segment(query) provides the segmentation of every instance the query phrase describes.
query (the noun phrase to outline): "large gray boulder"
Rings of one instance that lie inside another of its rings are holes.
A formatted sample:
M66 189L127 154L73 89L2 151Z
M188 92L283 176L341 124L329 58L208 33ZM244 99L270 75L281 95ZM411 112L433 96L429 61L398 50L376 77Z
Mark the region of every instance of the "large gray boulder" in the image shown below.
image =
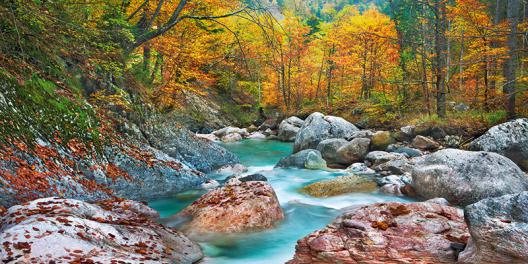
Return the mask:
M6 214L0 220L0 240L3 244L0 248L0 263L7 263L169 263L176 263L189 264L198 262L203 256L199 245L177 231L163 226L157 222L159 215L155 210L138 202L125 200L106 201L100 204L92 204L76 200L51 197L36 200L9 208Z
M337 155L340 163L349 165L355 162L362 161L367 154L368 153L371 140L367 138L355 138L348 142L337 150Z
M291 167L311 169L321 169L326 168L326 161L322 157L321 153L317 150L311 149L306 149L283 158L277 163L276 167Z
M338 155L338 149L341 149L340 148L348 143L348 141L344 139L332 138L330 139L326 139L322 141L318 144L317 149L322 155L323 159L325 159L327 163L334 164L339 164L342 162L341 161Z
M293 116L282 121L279 125L278 132L278 136L279 140L288 142L292 142L294 141L296 136L304 122L303 120L297 117Z
M485 199L466 207L464 213L471 237L466 248L459 256L459 261L463 263L528 263L528 192L523 192L518 194L509 195L493 198Z
M219 145L204 139L199 138L186 129L171 120L153 118L141 125L141 130L151 146L164 152L173 158L185 162L188 166L200 171L207 173L226 165L239 163L239 159L235 155ZM217 133L219 137L231 134L239 134L244 131L234 128L230 128L222 133Z
M528 190L528 178L515 163L503 156L489 152L474 152L455 149L445 149L416 159L414 168L412 169L413 186L417 194L422 197L427 199L439 197L447 199L451 204L464 206L489 197L497 197L502 195L516 193Z
M528 170L528 118L522 118L513 120L490 128L485 134L470 143L469 148L471 150L480 150L484 151L495 152L505 156L516 162L519 166L525 170Z
M295 139L293 152L295 153L305 149L315 149L320 142L326 139L333 138L347 138L351 136L353 132L360 130L349 122L339 117L329 116L325 116L321 113L315 112L308 117L303 124Z

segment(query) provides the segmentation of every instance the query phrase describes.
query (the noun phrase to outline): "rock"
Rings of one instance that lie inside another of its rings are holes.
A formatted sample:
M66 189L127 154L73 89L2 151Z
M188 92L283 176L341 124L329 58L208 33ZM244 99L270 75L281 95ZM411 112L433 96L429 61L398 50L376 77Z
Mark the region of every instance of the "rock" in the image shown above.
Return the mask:
M373 152L369 152L365 157L365 161L366 160L372 163L372 166L377 166L383 163L385 163L392 160L406 160L406 158L403 154L395 153L391 153L383 151L371 151Z
M321 113L315 112L308 117L303 124L295 139L293 152L295 153L307 149L315 149L320 142L326 139L333 138L347 138L354 132L359 130L353 124L339 117L329 116L325 116Z
M419 135L413 139L412 144L413 147L423 150L434 150L440 147L440 146L437 142L432 139Z
M464 112L469 110L470 108L469 106L463 103L459 103L453 106L453 110L457 112Z
M411 138L415 137L415 126L409 125L410 126L405 126L400 128L400 131L409 138Z
M219 140L219 138L213 134L196 134L194 135L198 138L202 138L207 140L212 141L214 142Z
M221 138L222 141L227 143L232 142L236 142L242 140L242 136L240 134L236 133L231 133L226 135Z
M257 127L253 124L250 125L250 126L246 128L246 129L248 133L252 133L258 131L258 127Z
M210 179L202 183L200 187L205 190L210 190L218 187L221 185L215 180Z
M401 191L401 185L395 184L386 184L382 186L381 186L379 190L382 193L398 196L403 196L402 192Z
M272 130L268 128L269 129L267 129L263 132L262 133L267 136L269 137L270 136L274 135L274 131L272 131Z
M444 139L444 146L448 147L449 148L459 148L462 143L462 139L460 136L452 135L446 135Z
M328 164L338 164L342 163L338 156L338 149L347 144L349 142L348 141L344 139L332 138L330 139L326 139L322 141L318 144L317 149L321 154Z
M373 170L367 167L366 164L362 163L354 163L345 170L351 172L356 175L363 176L372 176L376 174L377 173Z
M371 139L374 134L375 133L369 130L358 130L360 131L355 131L350 134L351 135L345 138L349 141L350 141L356 138L364 138Z
M393 174L401 175L402 174L411 172L413 168L413 166L408 160L404 159L398 159L394 160L390 160L386 162L374 167L375 170L379 172L382 171L387 171Z
M407 176L397 175L391 175L384 177L380 178L376 178L375 181L378 185L379 186L383 186L389 184L394 184L400 186L406 185L411 183L411 179Z
M163 119L152 119L141 125L142 136L143 134L151 146L165 153L175 159L183 162L195 169L205 173L208 173L225 165L239 163L238 157L219 145L204 139L200 139L190 132L180 126L174 121Z
M276 130L277 128L278 122L277 118L273 117L269 118L267 118L258 128L259 131L264 131L268 129L272 130Z
M321 153L317 150L310 149L306 149L301 151L283 158L279 161L275 167L293 167L311 169L321 169L326 168L326 161L322 157Z
M404 146L400 146L393 144L392 144L388 146L386 150L387 152L391 152L403 154L407 156L408 157L418 157L423 155L423 153L419 150L417 149Z
M489 197L496 197L507 194L516 193L528 190L528 177L522 172L518 166L506 157L490 152L475 152L452 149L444 149L417 159L412 174L413 182L412 184L418 195L426 199L440 197L447 199L451 204L464 206Z
M459 261L463 263L528 263L528 192L521 192L523 193L509 195L493 198L485 199L466 207L464 211L469 230L471 237L469 243L464 251L460 254Z
M239 134L242 138L242 136L246 136L248 135L248 131L246 129L242 129L237 127L233 127L229 126L231 127L226 127L219 130L214 131L212 134L213 134L219 138L222 138L228 136L232 134Z
M376 190L376 184L371 178L367 177L363 177L354 175L349 176L340 176L333 179L320 181L306 186L301 189L301 193L302 192L315 197L327 197L339 195L348 193L357 192L371 192Z
M388 131L376 131L372 136L370 145L372 150L384 150L391 144L395 143L395 139L392 137L390 132Z
M450 205L448 201L446 199L442 198L434 198L432 199L426 200L425 202L429 203L433 203L443 205L449 206Z
M447 137L447 134L443 128L439 127L432 127L430 130L430 136L437 140L439 140L445 138L446 135Z
M249 181L234 185L227 185L221 188L215 189L205 194L182 211L175 217L180 217L189 218L189 221L182 226L182 230L186 233L195 238L200 238L200 236L209 233L227 233L257 231L273 227L276 223L284 218L283 212L280 206L274 191L268 183L260 181Z
M260 174L256 173L258 174L253 174L244 176L238 175L234 175L227 178L226 179L226 184L238 184L242 182L255 181L261 181L265 182L268 180L267 179L264 175Z
M337 159L339 163L344 164L350 164L354 162L362 161L368 152L370 144L370 139L364 138L355 138L340 147L337 151Z
M262 134L264 133L258 132L253 132L246 138L251 139L266 139L266 135Z
M227 165L215 171L214 170L214 174L219 175L224 177L228 177L233 176L240 175L248 171L247 167L241 164L235 164L233 165Z
M296 252L292 260L287 264L328 263L456 263L457 252L451 248L453 242L465 244L469 236L462 210L452 207L429 203L411 203L407 204L391 202L392 203L382 203L365 206L344 214L336 219L332 224L297 241Z
M528 118L521 118L519 119L513 120L490 128L485 134L470 143L469 148L471 150L480 150L498 153L511 159L527 172L528 170Z
M297 117L293 116L282 121L279 125L278 132L278 136L281 141L292 142L294 141L297 134L304 122L303 120Z
M11 207L1 220L0 239L3 245L0 249L0 256L2 263L69 263L76 260L80 263L109 263L118 262L136 263L140 261L147 263L194 263L200 260L203 256L199 245L193 242L180 233L157 223L158 213L147 206L137 202L126 200L106 201L100 205L92 204L76 200L52 197L35 200L25 204Z

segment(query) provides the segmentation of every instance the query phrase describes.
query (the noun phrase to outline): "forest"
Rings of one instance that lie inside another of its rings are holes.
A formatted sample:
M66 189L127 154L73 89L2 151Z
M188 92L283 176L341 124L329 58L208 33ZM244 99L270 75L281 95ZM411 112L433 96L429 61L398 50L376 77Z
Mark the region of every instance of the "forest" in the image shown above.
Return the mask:
M528 0L511 0L1 0L0 5L0 242L1 263L498 263L528 263L528 233L528 145Z

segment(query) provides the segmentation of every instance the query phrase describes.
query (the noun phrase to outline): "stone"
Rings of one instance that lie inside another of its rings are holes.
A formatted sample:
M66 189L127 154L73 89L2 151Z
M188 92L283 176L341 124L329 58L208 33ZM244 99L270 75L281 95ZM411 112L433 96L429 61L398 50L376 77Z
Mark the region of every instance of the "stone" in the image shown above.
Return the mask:
M379 172L382 171L387 171L393 174L401 175L405 173L409 173L411 172L413 168L413 164L407 160L405 159L398 159L394 160L390 160L374 167L375 170Z
M435 141L432 139L419 135L418 135L413 139L412 144L412 146L419 149L424 150L434 150L440 147L439 143Z
M391 144L395 143L395 139L394 139L389 131L378 131L373 134L371 138L371 142L370 146L372 150L384 150Z
M247 130L246 129L242 129L237 127L233 127L229 126L215 131L211 133L213 134L219 138L222 138L229 135L234 134L238 134L242 137L243 136L247 136L248 134Z
M201 188L205 190L210 190L219 187L220 185L217 180L209 179L200 185Z
M443 205L449 206L451 204L444 198L435 198L427 200L425 202L438 204Z
M199 138L205 139L209 141L216 142L214 141L219 141L219 138L213 134L195 134L196 137Z
M108 200L96 205L72 199L63 199L55 197L49 197L36 200L9 208L5 216L1 219L0 238L3 245L0 249L0 259L2 263L70 263L76 259L83 263L111 263L116 262L137 263L140 259L145 263L178 263L191 264L199 261L203 256L199 245L177 231L163 226L155 221L160 216L156 211L141 203L128 200Z
M458 251L452 248L453 243L465 244L469 236L462 210L452 207L430 203L401 203L391 202L374 204L358 208L339 217L330 225L312 233L298 241L294 258L286 263L291 264L326 263L456 263L457 253Z
M388 146L386 150L387 152L391 152L403 154L410 158L422 156L423 155L422 151L421 151L417 149L404 146L400 146L395 144L392 144Z
M236 133L231 133L226 135L221 138L222 141L227 143L232 142L236 142L242 140L242 136L240 134Z
M354 163L345 170L352 173L356 175L363 176L372 176L376 174L376 172L368 167L367 166L365 163Z
M412 138L416 135L415 132L415 126L409 125L410 126L405 126L400 128L400 131L407 136L407 137Z
M338 164L342 163L338 156L338 149L347 144L348 142L347 140L338 138L333 138L329 139L326 139L322 141L318 144L317 149L328 164Z
M325 116L321 113L315 112L308 117L303 124L295 139L293 152L295 153L307 149L315 149L320 142L326 139L333 138L347 138L354 132L360 130L349 122L339 117L329 116Z
M444 139L444 145L449 148L459 148L462 143L462 139L460 136L454 135L446 135Z
M263 134L263 133L256 131L258 132L253 132L246 138L251 139L266 139L266 135Z
M258 127L257 127L253 124L250 125L250 126L246 128L246 129L248 133L252 133L258 131Z
M374 167L392 160L404 160L408 159L402 154L396 153L391 153L383 151L371 151L373 152L369 152L365 157L365 160L371 162Z
M293 116L282 121L279 125L278 132L278 136L279 140L288 142L292 142L294 141L296 136L304 122L303 120L297 117Z
M528 192L522 192L520 193L485 199L465 207L464 212L471 237L465 250L460 254L459 261L462 263L528 263Z
M214 174L219 175L224 177L228 177L233 176L240 175L248 171L247 167L241 164L234 164L232 165L226 165L221 168L220 168L215 171L214 170Z
M283 219L284 215L273 188L268 183L260 181L249 181L234 185L227 185L223 187L212 190L204 195L180 212L173 218L185 218L189 220L180 229L192 238L198 239L203 235L210 233L235 233L257 231L270 228Z
M469 110L470 108L469 106L463 103L459 103L453 106L453 110L457 112L464 112Z
M301 189L301 192L315 197L329 197L348 193L357 192L371 192L376 190L376 184L371 178L367 177L360 176L354 175L348 176L339 176L329 180L325 180L313 183L306 186Z
M346 137L347 140L350 141L356 138L364 138L371 139L374 133L375 132L373 132L369 130L359 130L351 133L350 136Z
M441 197L447 199L451 204L465 206L486 198L502 196L502 195L516 193L528 190L528 178L516 164L507 158L498 154L489 152L476 152L453 149L446 149L418 158L412 171L412 185L419 196L426 199Z
M528 170L528 118L520 118L501 124L495 126L491 128L483 135L470 143L469 148L471 150L478 150L498 153L511 159L527 172Z
M275 167L291 167L311 169L322 169L326 168L326 161L322 157L321 153L317 150L311 149L306 149L301 151L283 158L279 160L279 161Z
M375 179L375 181L378 185L379 186L383 186L389 184L393 184L401 186L412 183L411 182L411 180L408 176L398 175L389 175L389 176L378 178Z
M344 164L352 164L353 162L362 161L368 152L370 144L370 139L366 138L355 138L340 147L337 151L337 158L339 163Z
M225 179L226 184L238 184L242 182L255 181L261 181L265 182L268 180L267 179L264 175L257 173L258 174L244 175L246 176L238 175L234 175L229 177Z

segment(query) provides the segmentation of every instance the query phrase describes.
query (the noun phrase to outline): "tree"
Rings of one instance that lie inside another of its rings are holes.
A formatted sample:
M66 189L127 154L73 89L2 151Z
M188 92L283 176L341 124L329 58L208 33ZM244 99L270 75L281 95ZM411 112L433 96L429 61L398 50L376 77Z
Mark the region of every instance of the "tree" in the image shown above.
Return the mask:
M518 0L508 0L507 15L510 31L508 36L508 40L507 44L509 49L508 53L509 57L504 65L504 69L505 83L503 89L503 91L506 96L505 108L508 113L508 117L511 119L515 118L516 88L516 72L518 64L518 41L517 39L518 31L517 27L519 23L520 1Z

